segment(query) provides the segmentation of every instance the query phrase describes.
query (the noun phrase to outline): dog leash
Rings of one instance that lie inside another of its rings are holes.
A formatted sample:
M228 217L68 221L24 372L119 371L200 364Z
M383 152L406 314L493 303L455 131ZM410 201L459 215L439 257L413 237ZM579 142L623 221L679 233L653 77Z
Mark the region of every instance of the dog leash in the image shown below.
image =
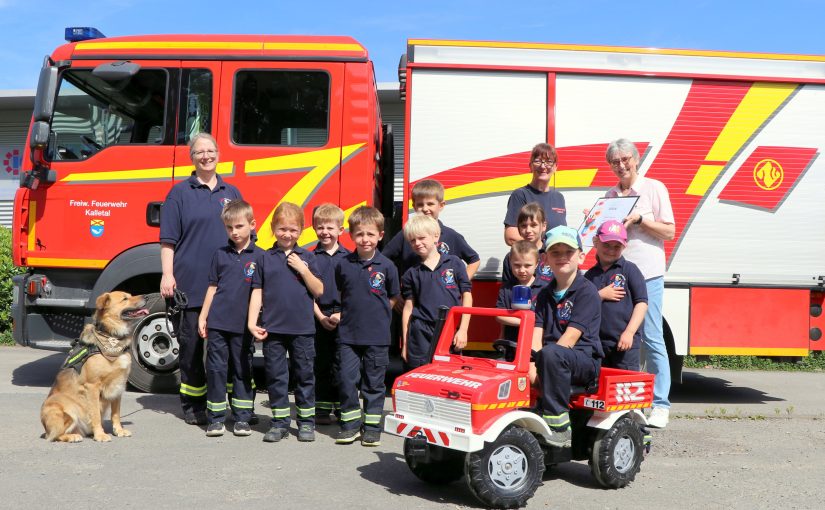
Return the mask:
M188 298L185 293L177 288L175 288L173 296L165 299L166 307L166 313L165 317L167 329L171 337L176 338L178 333L171 326L169 318L180 313L182 309L186 308L188 304Z

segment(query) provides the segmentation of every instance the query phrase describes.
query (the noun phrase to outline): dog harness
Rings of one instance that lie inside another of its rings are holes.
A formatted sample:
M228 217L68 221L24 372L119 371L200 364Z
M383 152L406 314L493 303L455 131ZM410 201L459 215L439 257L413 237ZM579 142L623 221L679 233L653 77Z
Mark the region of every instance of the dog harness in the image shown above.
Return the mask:
M126 337L121 339L105 335L94 329L93 334L95 338L94 343L89 344L81 342L79 338L74 341L66 359L60 369L72 368L79 373L89 357L98 354L104 356L107 360L112 361L125 352L131 341L131 337Z

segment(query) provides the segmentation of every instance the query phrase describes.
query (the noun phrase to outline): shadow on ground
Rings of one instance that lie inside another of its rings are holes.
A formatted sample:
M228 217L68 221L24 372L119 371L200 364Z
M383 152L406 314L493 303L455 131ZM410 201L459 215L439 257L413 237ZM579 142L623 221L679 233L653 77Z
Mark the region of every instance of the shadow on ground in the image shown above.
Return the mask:
M12 384L16 386L39 387L49 387L53 384L55 377L66 357L66 353L56 353L22 365L14 369L12 373Z
M704 375L686 371L683 375L683 381L681 385L673 385L669 399L674 403L738 404L757 404L770 402L785 401L785 399L772 396L760 390L735 385L722 377L708 377Z
M390 495L411 496L438 503L464 507L480 507L479 503L472 495L462 479L447 485L431 485L415 477L409 469L401 453L388 453L376 451L377 461L357 467L361 477L377 485L384 487Z

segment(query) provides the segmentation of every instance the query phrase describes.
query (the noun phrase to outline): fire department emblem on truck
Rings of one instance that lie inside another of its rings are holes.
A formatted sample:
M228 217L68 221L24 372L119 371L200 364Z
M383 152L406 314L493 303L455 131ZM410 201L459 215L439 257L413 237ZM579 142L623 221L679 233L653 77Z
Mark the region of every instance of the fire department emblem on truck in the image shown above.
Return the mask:
M782 184L784 177L784 172L782 166L776 161L772 159L766 159L758 162L755 166L753 172L754 181L758 187L764 190L769 191L775 190Z
M104 220L96 219L91 219L90 222L90 232L93 237L101 237L104 232Z

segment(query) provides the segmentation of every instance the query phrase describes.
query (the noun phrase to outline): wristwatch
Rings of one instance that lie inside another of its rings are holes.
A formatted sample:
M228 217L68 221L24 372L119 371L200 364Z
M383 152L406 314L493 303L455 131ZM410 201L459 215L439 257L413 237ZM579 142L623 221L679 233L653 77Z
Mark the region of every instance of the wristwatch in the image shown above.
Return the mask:
M633 223L637 225L638 225L642 223L643 219L642 215L640 214L638 219Z

